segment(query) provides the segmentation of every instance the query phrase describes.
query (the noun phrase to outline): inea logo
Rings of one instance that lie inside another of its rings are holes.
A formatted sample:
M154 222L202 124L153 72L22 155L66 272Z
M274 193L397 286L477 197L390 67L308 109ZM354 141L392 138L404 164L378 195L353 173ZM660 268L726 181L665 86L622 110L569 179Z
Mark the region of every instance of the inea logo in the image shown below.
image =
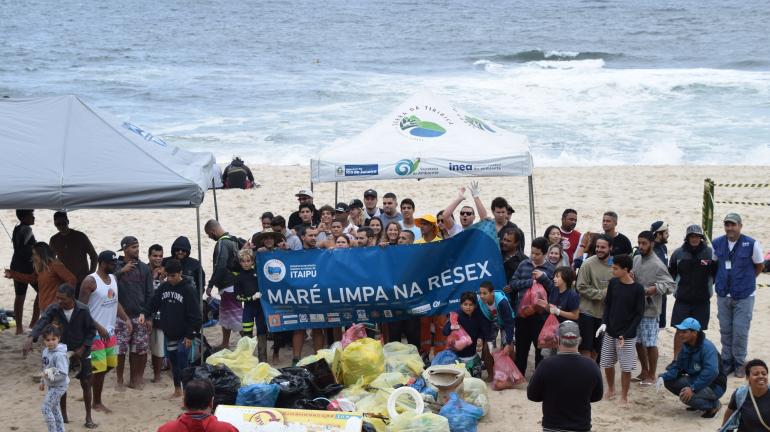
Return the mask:
M282 261L275 259L271 259L266 262L263 268L264 276L269 280L273 282L279 282L284 279L286 274L286 270L285 266Z
M436 123L428 121L424 121L415 115L412 115L407 117L402 118L399 125L402 131L407 131L414 136L427 138L440 136L446 133L446 129L440 125Z
M418 168L420 163L420 159L418 158L414 160L407 159L403 159L397 162L395 166L395 173L400 176L404 176L412 174L416 172Z
M473 166L472 164L450 163L449 164L449 170L452 171L460 171L462 172L467 171L471 171L473 170Z

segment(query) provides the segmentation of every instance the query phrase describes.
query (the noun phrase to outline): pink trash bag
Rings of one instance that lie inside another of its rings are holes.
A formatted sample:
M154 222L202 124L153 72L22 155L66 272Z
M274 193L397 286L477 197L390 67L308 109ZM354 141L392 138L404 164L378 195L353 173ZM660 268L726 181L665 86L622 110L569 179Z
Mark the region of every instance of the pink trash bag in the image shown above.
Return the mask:
M546 348L550 349L554 349L558 347L558 342L557 335L559 326L559 322L555 315L550 314L545 323L538 337L538 348L542 349Z
M510 389L519 384L525 382L525 378L518 369L512 359L502 349L492 354L494 361L493 371L494 377L492 387L493 389L498 391L506 389Z
M544 287L536 281L534 281L532 286L526 291L521 300L518 307L517 312L517 317L528 318L543 310L541 307L537 306L537 300L541 299L547 301L548 296Z
M353 342L357 340L362 339L367 337L365 325L361 323L352 325L349 329L348 328L345 332L342 337L341 344L343 349Z
M473 341L468 334L458 322L458 314L453 311L450 315L450 323L451 327L457 327L457 329L451 331L446 340L447 346L452 350L457 352L461 351L471 345Z

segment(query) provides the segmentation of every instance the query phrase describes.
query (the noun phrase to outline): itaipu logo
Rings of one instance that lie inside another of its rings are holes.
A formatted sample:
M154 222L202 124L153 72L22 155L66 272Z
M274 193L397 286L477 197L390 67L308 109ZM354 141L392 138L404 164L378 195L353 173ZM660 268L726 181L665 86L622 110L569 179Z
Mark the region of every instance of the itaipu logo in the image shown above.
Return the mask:
M437 123L428 121L421 120L420 118L415 115L411 115L403 117L399 124L400 129L414 136L426 138L438 137L446 133L446 129Z
M395 173L400 176L405 176L410 175L416 172L419 167L420 161L419 157L415 160L407 159L403 159L397 162L395 166Z
M275 259L270 259L264 264L263 270L265 277L269 280L273 282L279 282L283 280L286 274L286 268L283 262L279 260Z

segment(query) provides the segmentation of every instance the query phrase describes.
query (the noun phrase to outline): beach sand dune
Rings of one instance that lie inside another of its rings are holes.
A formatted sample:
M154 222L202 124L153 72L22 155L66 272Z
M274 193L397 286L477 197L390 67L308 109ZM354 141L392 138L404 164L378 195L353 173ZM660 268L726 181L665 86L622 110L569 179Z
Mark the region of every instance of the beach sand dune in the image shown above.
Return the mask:
M579 231L599 231L603 211L614 210L620 215L618 229L635 242L636 235L656 220L664 220L670 224L670 252L680 245L687 225L700 222L704 178L709 177L720 182L767 182L768 167L586 167L536 169L535 178L537 235L541 235L546 226L559 223L562 210L569 207L579 210ZM150 244L159 243L167 249L178 235L187 235L193 244L193 256L197 247L195 211L191 209L173 210L85 210L70 212L71 227L86 232L98 250L117 249L124 234L138 236L143 258ZM309 186L308 168L296 166L278 167L259 166L252 168L262 187L254 190L218 191L219 218L227 230L243 238L261 229L259 215L269 210L287 217L298 205L293 193ZM673 395L655 393L655 388L632 385L629 408L620 409L612 400L593 404L593 430L628 432L662 430L669 432L717 429L723 412L714 419L702 419L695 413L687 412ZM0 421L8 431L39 431L45 428L39 408L43 396L35 384L40 371L39 348L24 360L21 355L22 338L7 331L0 333L0 386L3 400ZM108 374L104 398L105 404L114 410L113 414L94 413L94 417L101 431L152 431L181 412L179 401L165 399L172 391L170 376L158 384L149 383L150 371L148 367L146 388L142 391L115 392L115 372ZM361 197L363 190L372 187L382 194L391 191L401 199L410 196L417 204L416 214L435 213L446 206L466 180L443 179L439 180L341 183L339 187L340 202ZM524 389L491 393L492 414L478 426L481 432L512 430L536 431L540 429L541 405L527 401ZM482 200L487 204L496 196L507 197L516 210L512 220L521 227L530 241L526 179L520 178L480 179ZM715 235L721 234L721 216L730 211L738 211L744 216L744 232L770 247L770 220L764 207L730 207L719 203L716 207ZM770 338L764 329L770 328L768 288L759 288L749 343L749 357L770 358ZM770 189L718 189L717 200L770 202ZM72 380L69 397L70 430L81 431L84 415L78 381ZM54 232L51 210L38 211L34 232L38 240L47 241ZM673 330L661 331L659 369L671 361ZM13 302L13 284L4 278L0 283L0 307L11 309ZM316 185L316 205L334 202L334 184ZM0 262L6 267L10 261L12 248L9 238L3 235L0 239ZM712 317L707 336L719 347L718 322L716 318L716 301L712 298ZM201 224L215 215L212 196L209 192L201 209ZM204 237L202 246L205 266L209 274L213 242ZM10 230L16 220L12 210L2 210L0 218ZM731 377L723 404L742 380ZM207 331L213 344L220 340L218 328ZM32 299L28 296L24 322L29 320ZM282 366L290 362L290 354L283 350ZM763 274L759 283L770 284L770 278Z

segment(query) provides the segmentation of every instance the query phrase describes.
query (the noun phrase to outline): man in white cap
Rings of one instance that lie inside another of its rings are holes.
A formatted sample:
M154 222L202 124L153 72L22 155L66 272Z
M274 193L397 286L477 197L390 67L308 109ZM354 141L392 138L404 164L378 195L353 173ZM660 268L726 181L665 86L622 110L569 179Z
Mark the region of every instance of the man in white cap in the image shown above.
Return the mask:
M720 327L722 349L721 353L724 370L726 374L734 371L736 377L742 378L745 376L744 365L747 352L748 337L755 299L756 277L762 272L763 266L762 248L758 241L741 233L742 219L738 213L728 213L724 219L725 235L713 240L714 258L717 262L716 285L718 312Z
M310 204L313 213L312 218L312 224L317 225L320 221L320 211L316 209L313 203L313 191L308 189L301 189L294 195L297 197L299 204ZM300 217L299 210L292 213L289 218L288 225L288 229L291 230L297 226L302 224L303 222Z
M580 341L579 325L573 321L568 320L561 323L558 330L558 355L545 358L536 369L527 387L527 398L534 402L542 402L542 423L543 431L591 431L591 403L600 401L603 396L603 386L601 372L595 361L579 354L578 348Z

